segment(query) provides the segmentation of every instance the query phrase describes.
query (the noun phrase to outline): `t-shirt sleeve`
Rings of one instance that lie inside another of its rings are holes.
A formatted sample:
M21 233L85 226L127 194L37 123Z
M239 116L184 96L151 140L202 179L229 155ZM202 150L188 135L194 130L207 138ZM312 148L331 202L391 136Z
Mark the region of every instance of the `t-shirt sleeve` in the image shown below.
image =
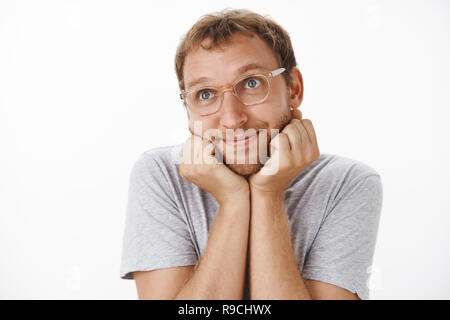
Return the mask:
M143 153L133 166L130 178L125 227L123 238L122 257L120 271L120 278L125 279L133 279L133 271L148 271L158 269L189 265L196 265L197 257L187 224L174 199L174 188L169 182L169 177L157 155L150 153Z
M325 282L338 286L358 295L362 299L369 299L369 291L368 280L374 252L382 203L382 183L379 175L373 174L362 178L358 178L339 191L314 240L310 250L306 257L302 272L303 278Z

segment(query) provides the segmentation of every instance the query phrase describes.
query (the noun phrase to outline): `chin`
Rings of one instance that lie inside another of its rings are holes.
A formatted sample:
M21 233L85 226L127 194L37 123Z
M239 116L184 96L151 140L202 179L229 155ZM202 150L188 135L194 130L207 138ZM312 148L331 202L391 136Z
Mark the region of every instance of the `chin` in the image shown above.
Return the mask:
M234 172L242 176L249 176L253 174L258 172L262 167L262 165L260 164L227 164L228 167Z

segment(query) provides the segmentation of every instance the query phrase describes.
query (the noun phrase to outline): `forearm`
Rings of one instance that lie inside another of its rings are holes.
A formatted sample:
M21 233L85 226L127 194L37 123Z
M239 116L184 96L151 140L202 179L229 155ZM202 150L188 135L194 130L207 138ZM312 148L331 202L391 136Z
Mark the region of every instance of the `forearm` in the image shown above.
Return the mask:
M251 196L251 216L249 246L249 265L250 295L251 299L312 299L308 291L302 278L295 259L295 255L291 239L289 220L284 205L284 198L282 193L278 194L264 194L252 191Z
M242 299L245 278L245 274L249 229L250 205L249 194L244 194L232 200L234 201L221 204L209 235L206 249L195 269L193 274L174 299Z

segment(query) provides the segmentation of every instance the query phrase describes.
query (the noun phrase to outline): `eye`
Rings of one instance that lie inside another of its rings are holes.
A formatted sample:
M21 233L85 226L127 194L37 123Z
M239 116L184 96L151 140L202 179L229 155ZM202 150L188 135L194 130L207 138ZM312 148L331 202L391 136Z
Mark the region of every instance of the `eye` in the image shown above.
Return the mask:
M198 99L203 100L207 100L211 98L212 98L213 94L212 95L211 91L207 90L200 90L196 95Z
M259 80L255 78L248 78L246 81L245 88L249 88L252 89L257 88L261 84L260 80Z

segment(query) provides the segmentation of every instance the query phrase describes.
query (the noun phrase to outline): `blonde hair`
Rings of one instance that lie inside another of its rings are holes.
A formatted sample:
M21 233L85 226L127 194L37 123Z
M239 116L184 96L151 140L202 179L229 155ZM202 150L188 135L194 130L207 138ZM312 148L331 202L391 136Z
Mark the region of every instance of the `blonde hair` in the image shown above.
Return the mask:
M267 43L272 50L276 57L280 67L286 68L287 72L282 73L288 86L291 82L289 71L297 65L289 35L282 27L272 20L259 14L244 9L236 10L226 9L221 11L202 16L190 29L182 39L177 49L175 59L175 67L180 89L185 90L183 70L185 59L188 53L196 48L200 45L203 49L210 50L227 42L232 34L239 32L249 35L255 34ZM201 42L206 39L210 39L209 46L204 46Z

